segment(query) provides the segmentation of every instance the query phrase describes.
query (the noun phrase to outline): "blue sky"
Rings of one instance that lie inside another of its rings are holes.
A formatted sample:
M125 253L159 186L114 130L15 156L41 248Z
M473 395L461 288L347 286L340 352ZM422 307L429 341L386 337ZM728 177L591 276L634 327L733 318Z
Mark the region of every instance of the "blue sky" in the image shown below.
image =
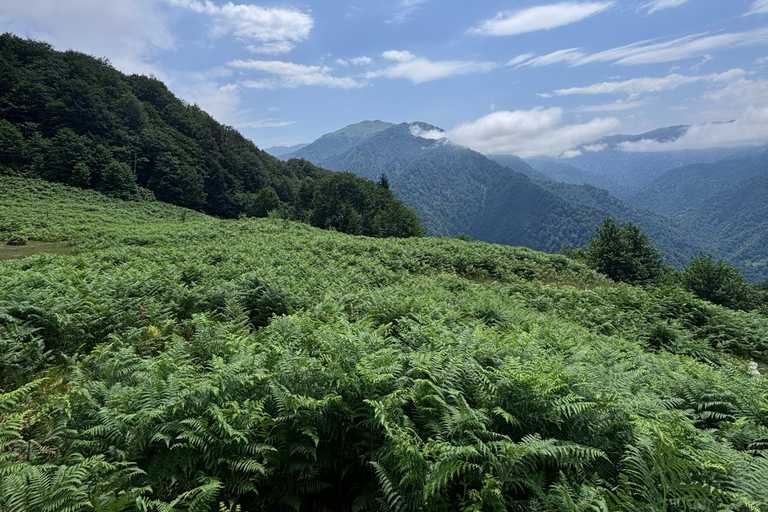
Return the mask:
M523 156L568 156L601 149L592 142L607 134L640 132L672 124L695 124L675 146L644 142L625 148L633 152L768 143L768 0L624 0L552 1L344 0L259 2L207 0L0 0L0 30L49 41L58 49L74 49L109 59L118 70L156 75L166 82L177 95L204 108L220 121L234 126L262 147L309 142L325 133L362 120L423 121L447 130L439 135L486 153L514 153Z

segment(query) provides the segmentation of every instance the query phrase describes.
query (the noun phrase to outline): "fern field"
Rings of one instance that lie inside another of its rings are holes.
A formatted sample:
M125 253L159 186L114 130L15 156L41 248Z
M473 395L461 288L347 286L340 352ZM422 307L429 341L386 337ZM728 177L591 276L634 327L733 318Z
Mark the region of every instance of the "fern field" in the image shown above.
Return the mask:
M768 511L768 380L750 373L749 361L764 361L768 348L768 318L755 313L736 312L706 303L676 289L645 289L616 285L569 258L524 249L445 239L376 239L347 236L277 219L220 220L160 203L121 202L96 193L38 181L0 178L0 239L16 234L32 240L68 240L76 254L69 256L40 255L0 263L0 508L3 512L248 511Z

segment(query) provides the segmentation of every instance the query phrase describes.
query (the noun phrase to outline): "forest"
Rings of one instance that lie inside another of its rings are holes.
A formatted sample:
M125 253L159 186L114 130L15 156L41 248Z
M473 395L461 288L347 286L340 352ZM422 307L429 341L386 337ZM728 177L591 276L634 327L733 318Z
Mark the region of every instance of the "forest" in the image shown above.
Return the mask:
M298 511L581 510L626 511L707 510L768 511L768 383L760 374L768 345L768 316L706 303L676 286L634 286L611 281L576 258L487 243L438 238L378 239L325 231L286 219L223 219L155 201L125 201L92 191L20 176L0 178L0 237L69 242L74 255L41 254L0 263L0 509L10 511Z
M57 52L47 43L23 39L7 33L0 36L0 174L20 174L97 190L122 199L155 199L226 218L241 216L264 217L269 213L339 231L372 236L415 236L423 233L417 216L387 189L348 173L333 173L299 159L284 163L264 152L231 127L221 125L197 106L188 104L175 97L160 80L142 75L127 76L112 68L108 61L72 51Z

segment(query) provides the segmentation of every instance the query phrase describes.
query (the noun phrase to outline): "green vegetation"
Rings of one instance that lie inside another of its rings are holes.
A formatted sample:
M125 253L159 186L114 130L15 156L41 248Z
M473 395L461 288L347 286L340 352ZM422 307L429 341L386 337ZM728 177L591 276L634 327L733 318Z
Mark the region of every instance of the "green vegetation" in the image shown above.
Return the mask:
M352 174L339 175L300 160L284 163L262 151L232 128L221 125L198 107L179 100L157 79L137 75L127 76L110 67L109 63L80 53L53 51L50 45L5 34L0 39L0 174L32 176L85 188L93 188L116 198L143 200L156 199L227 218L242 214L263 217L272 212L280 216L350 233L374 236L413 236L422 233L418 220L391 192ZM396 228L386 222L394 215L400 221Z
M14 512L308 510L346 511L553 510L652 511L682 510L768 511L768 380L750 374L749 360L764 361L768 344L768 318L759 314L722 308L674 287L642 288L614 284L575 260L525 249L448 239L376 239L323 231L281 218L224 220L158 202L117 200L99 193L36 180L0 177L0 239L16 235L35 240L68 240L77 253L70 256L39 255L0 263L0 510Z
M611 217L604 219L603 226L598 228L595 236L591 238L589 246L585 253L586 260L599 272L618 282L622 282L637 285L645 285L658 283L664 268L662 257L660 251L652 245L651 241L636 225L630 222L625 222L619 227Z

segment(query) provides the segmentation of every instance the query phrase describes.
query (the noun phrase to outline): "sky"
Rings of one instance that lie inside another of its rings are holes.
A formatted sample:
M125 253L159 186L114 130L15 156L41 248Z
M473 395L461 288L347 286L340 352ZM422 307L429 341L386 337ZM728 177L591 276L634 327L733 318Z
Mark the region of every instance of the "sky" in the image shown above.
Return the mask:
M683 137L672 143L645 141L624 145L625 151L662 151L768 143L768 0L586 0L562 1L520 0L296 0L266 1L232 0L0 0L0 31L47 41L60 50L71 49L109 59L113 66L126 73L151 74L164 81L177 96L206 110L220 122L233 126L261 147L311 142L323 134L360 121L378 119L391 122L423 121L446 131L425 137L443 137L487 154L565 157L602 149L595 141L608 134L644 132L661 126L692 125Z

